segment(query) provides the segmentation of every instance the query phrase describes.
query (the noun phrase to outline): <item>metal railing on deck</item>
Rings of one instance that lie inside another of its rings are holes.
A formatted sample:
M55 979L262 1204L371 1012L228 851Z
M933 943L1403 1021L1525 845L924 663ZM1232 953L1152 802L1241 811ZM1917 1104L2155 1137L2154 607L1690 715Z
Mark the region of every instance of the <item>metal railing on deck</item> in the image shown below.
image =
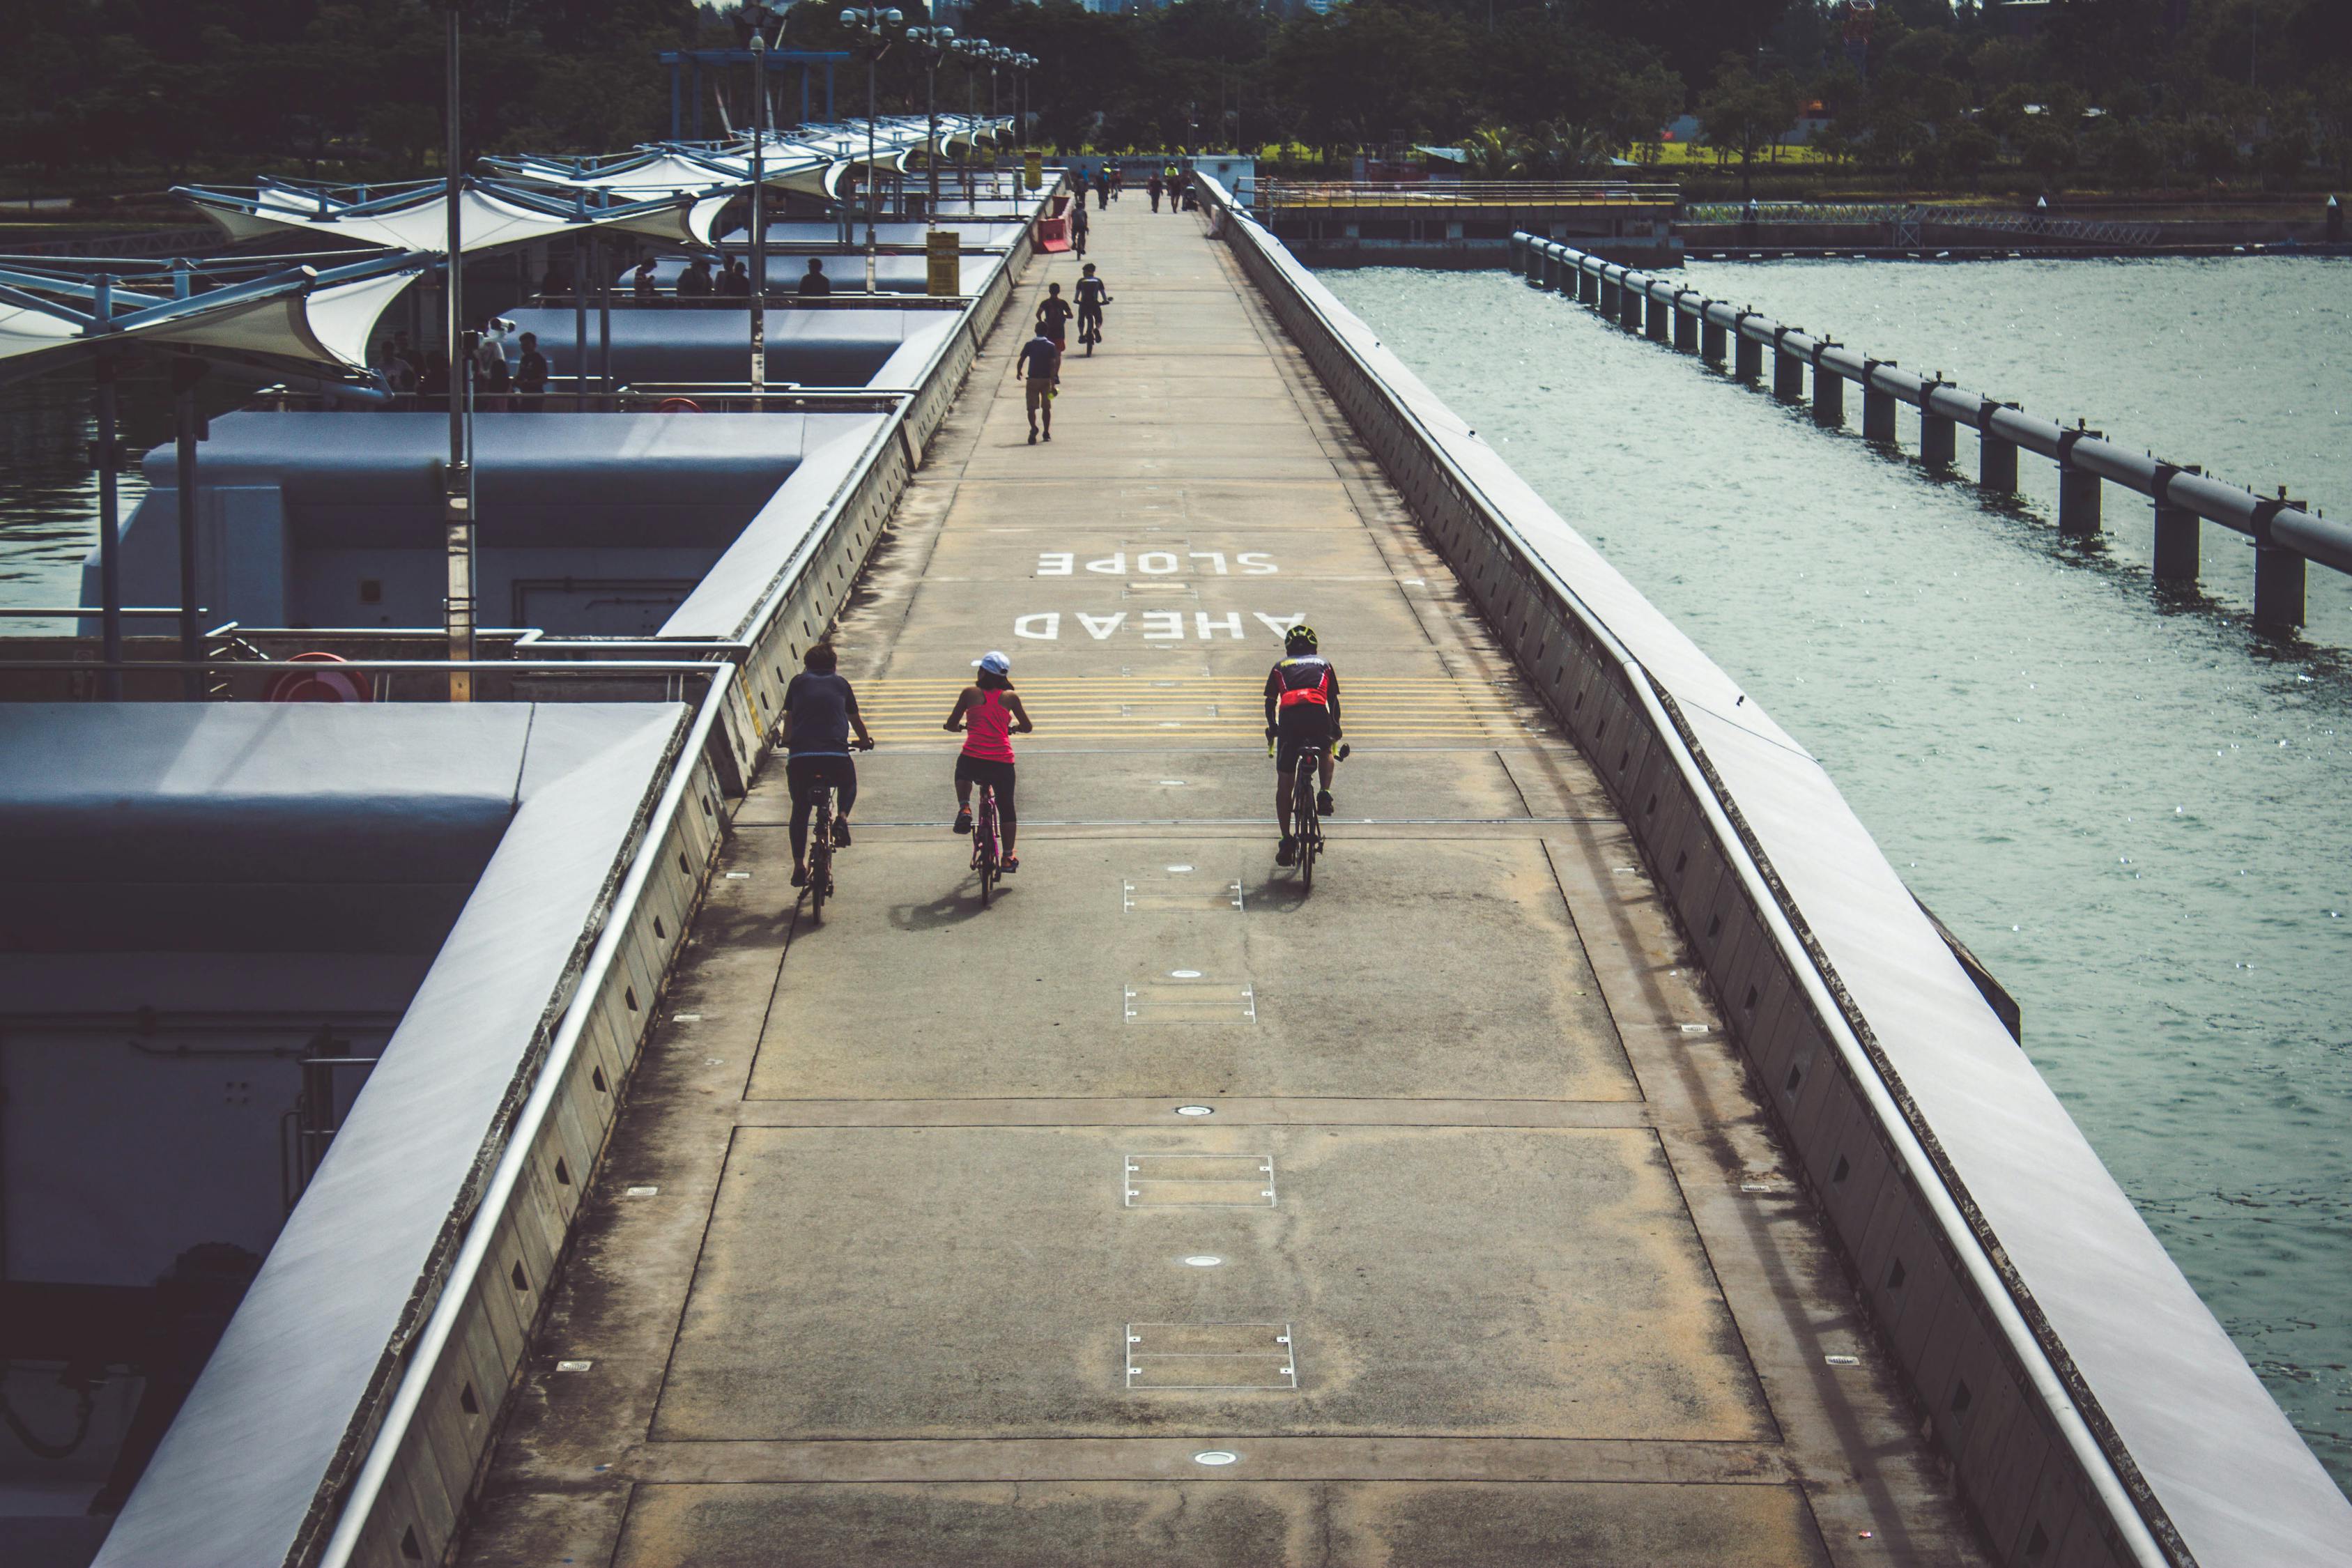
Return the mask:
M1417 210L1446 207L1675 205L1679 200L1679 187L1672 184L1637 184L1611 181L1538 181L1349 182L1303 183L1262 179L1256 184L1257 204L1264 208L1398 208Z

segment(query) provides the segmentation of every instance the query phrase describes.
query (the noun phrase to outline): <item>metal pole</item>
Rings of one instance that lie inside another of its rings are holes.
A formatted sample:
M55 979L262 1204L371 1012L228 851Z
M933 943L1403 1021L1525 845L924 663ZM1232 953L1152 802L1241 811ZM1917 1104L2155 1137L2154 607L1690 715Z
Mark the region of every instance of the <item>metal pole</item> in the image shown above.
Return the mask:
M198 426L194 389L205 373L204 362L185 355L172 362L172 382L174 394L176 479L179 556L181 658L193 663L201 653L197 578L199 551L196 482ZM190 270L184 264L174 270L174 297L184 299L190 295L192 279ZM192 672L184 679L185 694L191 700L202 696L202 676Z
M598 323L598 391L607 395L614 391L612 341L612 320L613 281L604 245L603 235L600 229L591 237L591 263L598 280L599 300Z
M927 225L936 228L939 194L938 117L936 104L936 77L941 55L939 39L935 29L926 48L927 123L926 165L927 169Z
M463 353L462 151L460 120L460 67L461 10L456 0L447 5L446 188L448 299L447 342L450 366L449 455L445 482L446 624L452 660L471 661L475 656L473 579L475 532L469 466L467 461L465 396L467 369ZM448 693L452 703L471 700L470 675L462 669L450 672Z
M750 266L751 275L750 311L751 353L750 386L753 393L764 392L766 343L764 305L767 286L763 199L764 152L769 119L765 38L756 30L751 41L757 97L751 169Z
M105 699L119 702L122 698L121 597L119 542L118 448L116 382L117 365L112 354L101 352L96 360L96 461L100 500L101 631L102 656L109 665L101 682ZM101 325L110 317L111 278L100 277L96 287L95 313Z
M587 348L587 305L589 282L588 254L579 236L575 235L572 242L574 304L574 355L572 363L574 388L574 412L583 409L588 378L589 361Z
M876 205L878 199L878 175L875 160L876 72L879 56L878 50L869 51L867 107L868 158L865 172L866 186L864 192L867 223L866 255L866 291L871 296L877 289L877 245Z

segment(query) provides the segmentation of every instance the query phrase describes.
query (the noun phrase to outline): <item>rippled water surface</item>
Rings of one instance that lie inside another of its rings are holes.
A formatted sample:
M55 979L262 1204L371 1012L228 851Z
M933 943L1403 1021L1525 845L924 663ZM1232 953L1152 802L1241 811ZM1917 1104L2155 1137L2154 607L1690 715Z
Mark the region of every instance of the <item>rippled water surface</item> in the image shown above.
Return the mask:
M1899 870L2021 999L2027 1051L2339 1483L2352 1489L2352 584L2314 567L2307 638L2277 646L2247 627L2252 553L2225 530L2206 530L2207 596L2164 601L2148 582L2147 503L2109 488L2106 538L2088 549L2058 542L2053 478L2028 456L2027 505L2001 510L1871 448L1507 275L1375 269L1326 273L1326 281L1610 558L1822 759ZM2079 415L2114 437L2352 516L2352 264L2252 257L2214 261L1708 264L1689 269L1695 287L2071 424Z

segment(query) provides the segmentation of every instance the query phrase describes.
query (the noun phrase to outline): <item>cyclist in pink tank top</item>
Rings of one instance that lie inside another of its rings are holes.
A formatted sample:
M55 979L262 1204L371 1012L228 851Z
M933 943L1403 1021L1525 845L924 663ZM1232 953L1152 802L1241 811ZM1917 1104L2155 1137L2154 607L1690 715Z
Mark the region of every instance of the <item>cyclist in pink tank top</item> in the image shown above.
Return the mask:
M943 728L950 731L962 731L967 736L953 773L960 807L951 830L960 835L972 832L971 797L975 783L988 784L995 795L1003 842L1002 869L1008 874L1018 870L1018 859L1013 851L1017 830L1014 754L1010 735L1029 732L1034 728L1009 679L1009 659L1003 652L992 650L974 663L980 674L960 695Z

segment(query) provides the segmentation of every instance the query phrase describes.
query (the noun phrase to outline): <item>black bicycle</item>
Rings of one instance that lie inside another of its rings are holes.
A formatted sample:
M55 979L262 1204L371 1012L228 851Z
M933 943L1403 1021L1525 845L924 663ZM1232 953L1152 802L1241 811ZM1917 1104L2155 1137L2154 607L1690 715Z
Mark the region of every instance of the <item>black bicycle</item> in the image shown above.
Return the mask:
M1079 322L1079 335L1081 342L1086 348L1087 357L1091 357L1095 348L1102 340L1102 317L1100 311L1081 311Z
M835 786L829 783L818 784L810 798L813 804L804 890L809 900L812 926L822 924L824 902L834 894L833 863L835 847ZM852 742L851 750L871 750L871 746Z
M1321 746L1301 746L1294 767L1292 798L1292 822L1296 843L1296 864L1304 889L1311 889L1315 862L1325 847L1320 817L1316 805L1323 752ZM1334 762L1345 760L1349 755L1349 747L1342 742L1332 754Z
M978 801L972 833L972 867L979 878L982 908L988 906L993 889L1003 875L1001 833L997 804L992 785L984 782L978 784Z

